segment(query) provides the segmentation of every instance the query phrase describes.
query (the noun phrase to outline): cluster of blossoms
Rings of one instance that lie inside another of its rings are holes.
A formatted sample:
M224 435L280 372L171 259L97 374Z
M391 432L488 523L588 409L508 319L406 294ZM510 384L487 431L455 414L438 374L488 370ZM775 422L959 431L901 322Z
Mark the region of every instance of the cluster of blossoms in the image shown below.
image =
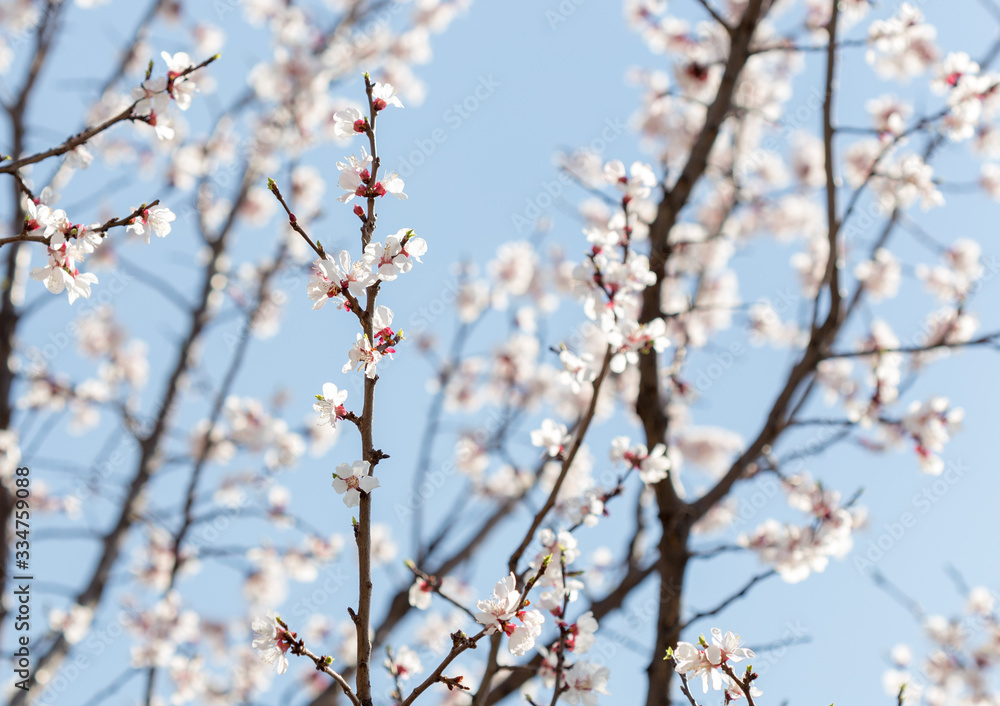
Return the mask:
M376 340L373 345L366 334L358 333L355 344L349 352L349 360L343 367L342 372L346 373L352 370L364 370L366 377L374 378L376 374L376 367L383 357L391 358L396 349L392 348L403 339L402 331L393 332L391 328L393 312L383 305L379 305L372 317L372 323L373 333Z
M584 706L595 706L598 702L598 695L610 695L607 686L611 671L607 667L591 661L581 660L574 663L562 673L559 686L560 690L560 699L572 704L580 703ZM542 653L544 658L539 675L544 686L549 689L556 688L557 663L555 654Z
M737 539L738 544L757 553L763 563L773 565L778 574L788 583L797 583L808 577L811 572L824 572L830 557L843 558L853 546L852 532L864 524L867 515L861 510L843 506L839 492L827 489L806 474L800 474L783 480L790 506L811 516L812 524L805 526L783 524L769 518L750 534L741 534Z
M54 210L45 204L24 197L25 218L24 231L27 235L47 237L48 241L48 261L46 265L32 270L30 274L33 279L42 281L50 292L58 294L66 290L70 304L81 298L89 298L92 284L98 284L98 277L92 273L81 273L77 266L88 254L93 253L102 241L102 233L97 230L99 223L88 227L71 224L62 208Z
M650 485L660 482L668 476L671 467L671 463L664 444L657 444L650 452L644 444L631 445L629 438L624 436L620 436L612 439L611 460L616 463L624 463L628 468L637 470L643 482Z
M943 128L950 139L957 142L972 138L980 126L989 119L995 118L999 107L997 89L1000 84L1000 74L981 71L980 66L963 52L949 54L937 68L937 77L932 83L932 88L938 92L947 94L948 113L943 122Z
M216 462L225 462L232 459L238 450L263 455L266 467L273 470L292 466L306 451L306 440L298 433L289 428L288 422L271 414L259 400L229 395L223 405L224 424L218 424L209 429L208 419L198 425L191 439L191 452L194 458L199 458L208 443L207 457Z
M336 299L339 308L351 309L350 299L356 299L366 292L367 288L380 281L393 281L401 274L411 271L414 261L421 262L420 258L427 252L427 243L410 229L405 228L387 237L385 243L375 242L368 245L361 260L353 261L348 250L341 251L336 259L328 253L325 259L317 260L314 264L314 272L307 286L307 294L314 303L313 309L323 308L329 299Z
M171 141L176 135L168 112L170 104L174 103L180 110L185 111L191 106L193 95L199 88L192 72L197 66L186 52L179 52L173 55L162 51L161 56L168 68L167 75L154 78L147 77L143 83L132 91L132 99L135 103L133 113L137 120L144 122L154 128L157 139Z
M636 363L638 352L659 351L666 343L666 327L661 319L642 326L637 320L642 292L656 280L656 274L649 269L649 258L636 250L631 244L644 240L647 236L652 191L659 181L650 166L637 161L628 169L618 160L609 161L601 167L590 161L571 156L563 167L582 181L597 188L614 187L619 194L621 210L612 214L594 213L584 232L591 246L585 260L574 267L571 273L571 291L582 303L587 316L598 323L618 355L613 365L614 372L623 372L626 363Z
M78 266L102 244L108 226L97 223L87 226L71 223L63 209L54 209L43 203L43 199L55 197L46 189L40 199L35 200L25 197L23 203L25 219L22 231L26 236L46 238L48 253L48 261L44 266L32 269L30 275L33 279L42 281L50 292L58 294L66 290L70 305L80 298L88 298L91 293L91 285L99 283L96 274L80 271ZM127 229L145 237L146 243L150 243L150 234L154 233L159 237L165 237L171 230L170 224L177 216L166 207L155 205L148 208L144 206L137 210L138 214L127 222Z
M133 645L131 651L131 665L138 669L155 666L162 667L168 666L176 655L183 652L184 647L195 642L199 635L200 619L197 613L192 610L182 610L180 594L176 591L172 591L146 611L133 611L129 617L128 628L139 637L141 641Z
M571 438L567 432L567 428L564 424L558 423L551 419L543 420L540 428L531 432L530 436L532 445L543 448L549 456L555 457L560 455Z
M950 618L940 615L928 615L923 620L923 631L931 646L925 657L915 664L913 652L906 644L895 645L890 654L892 667L883 673L883 686L886 693L901 699L901 703L912 706L923 703L933 706L955 703L962 704L988 703L996 698L991 686L1000 661L1000 625L996 612L998 596L995 591L982 587L972 587L968 592L963 614Z
M534 559L531 565L534 570L539 571L546 562L546 557L551 557L549 567L542 575L537 585L542 591L537 602L539 606L552 612L554 616L561 619L564 604L576 601L585 584L565 569L578 559L580 555L576 538L566 530L555 532L549 529L543 529L539 534L541 549Z
M591 611L586 611L571 622L566 617L567 607L577 600L585 584L567 569L581 554L576 539L570 532L563 530L556 532L545 528L539 534L541 549L531 564L534 570L547 566L536 586L542 589L537 604L552 615L553 621L560 630L560 639L548 648L538 645L537 649L544 660L539 675L546 688L556 688L559 675L558 689L564 694L560 697L571 703L596 704L598 694L607 694L608 668L586 660L578 659L571 663L569 653L577 657L588 652L595 643L598 623ZM563 654L564 668L560 674L557 669L560 654Z
M711 645L701 635L697 645L679 641L676 647L668 651L666 658L674 660L676 672L691 678L700 678L702 682L703 692L707 693L710 685L713 690L725 690L726 703L745 697L744 686L733 679L730 673L734 674L731 665L754 657L754 651L741 646L742 642L739 636L728 630L724 635L719 628L713 628ZM754 698L762 695L761 690L749 685L750 696ZM752 674L750 679L757 676Z
M382 197L387 193L391 194L402 201L408 197L403 191L404 183L395 172L380 180L374 181L370 171L372 164L372 158L362 147L360 160L353 155L348 156L346 162L337 162L337 168L341 173L337 184L346 192L337 199L344 203L348 203L355 198ZM356 206L355 211L360 217L364 217L364 213L360 206Z
M523 609L527 601L521 601L521 594L516 588L516 578L512 573L496 583L491 597L477 602L476 621L486 626L487 634L493 634L501 630L508 638L508 649L513 656L522 656L534 646L536 638L541 634L544 617L540 611Z
M961 408L951 407L947 398L935 397L925 402L916 401L912 402L902 420L897 424L889 424L883 425L890 442L907 437L912 443L922 471L931 475L939 475L944 471L945 463L938 454L942 451L954 432L959 429L965 413Z
M463 360L453 375L441 377L446 408L465 412L492 399L526 411L551 401L558 416L569 420L585 405L605 347L610 345L613 394L634 402L640 356L661 354L671 342L691 349L707 345L710 335L729 327L739 300L734 273L725 269L738 244L758 230L804 234L806 251L794 259L807 295L821 291L829 259L842 257L816 229L817 212L800 191L769 202L762 191L781 182L785 170L775 154L747 159L758 146L759 121L777 121L798 52L769 52L759 45L740 79L735 115L748 114L742 136L712 150L711 171L746 176L743 184L708 181L704 203L668 234L671 258L660 278L633 246L648 237L658 179L649 165L599 164L591 181L617 190L623 212L610 215L595 208L587 212L589 252L583 263L544 262L527 242L504 246L487 269L491 282L469 278L458 296L460 321L472 323L489 307L505 310L517 296L531 299L510 317L518 332L487 358ZM538 605L553 616L561 637L554 652L538 643L545 620L541 610L527 610L513 574L498 583L491 598L479 603L481 621L491 634L503 630L514 656L536 647L544 658L541 679L567 702L593 704L606 690L608 669L582 660L558 670L560 651L584 653L593 645L597 622L589 611L570 624L563 613L585 588L579 572L565 571L580 555L571 532L542 531L543 556L557 559L540 581ZM719 26L656 18L666 3L650 0L629 3L629 17L654 49L679 55L672 74L636 76L649 90L639 121L646 137L664 144L662 162L672 174L701 128L705 104L717 89L730 40ZM247 10L290 36L308 37L295 50L275 52L274 62L257 67L251 83L256 94L281 106L272 116L298 146L316 127L317 114L338 139L370 133L368 117L352 106L332 113L322 93L350 58L322 50L301 9L277 0L259 0ZM842 554L859 519L832 493L804 478L788 479L790 504L812 515L809 529L776 526L744 540L791 581L825 566L826 556ZM681 494L677 476L684 459L720 477L744 442L730 431L688 425L686 382L669 372L671 440L648 447L618 436L610 456L651 485L670 477ZM867 182L889 207L941 203L933 170L919 155L881 158L888 142L903 133L909 106L884 99L871 107L879 139L851 150L845 182L856 187ZM319 257L307 292L316 309L335 298L338 307L358 314L361 294L408 271L426 250L426 243L407 229L369 245L356 262L347 251ZM860 397L850 419L884 426L883 407L899 397L902 355L886 351L900 345L889 330L876 332L860 361L871 368L871 398L832 359L821 380L842 397ZM543 296L545 271L550 269L557 290L577 293L595 326L575 351L561 350L555 368L541 362L537 317L555 311L550 297ZM967 57L949 56L941 67L951 112L943 125L952 139L964 139L987 109L993 86ZM885 54L900 74L911 74L913 62L931 63L933 35L911 7L872 32L873 55ZM532 474L510 464L486 478L492 440L463 434L458 445L460 471L474 480L476 490L489 498L518 498L533 487ZM713 645L678 645L678 665L737 699L742 692L721 667L753 655L730 633L713 632ZM200 428L195 453L211 443L213 461L240 445L256 451L272 445L273 420L245 403L227 411L233 431ZM593 455L582 445L558 496L557 509L574 524L595 524L609 496L592 483ZM961 416L944 401L916 405L894 428L914 442L928 469ZM163 140L174 136L162 113L169 98L186 110L193 86L185 74L186 55L164 56L171 70L162 86L148 80L136 110ZM376 179L376 161L364 151L339 164L342 201L405 195L398 174ZM370 334L359 333L343 371L363 369L369 380L403 335L392 330L393 311L381 305L373 312ZM279 573L306 575L316 568L305 552L282 554L270 549L254 554L254 594L274 601ZM972 291L968 250L955 245L953 269L918 271L918 276L950 303L962 303ZM882 249L857 266L855 275L871 298L889 298L898 293L901 265ZM278 619L258 619L253 646L283 673L294 634ZM367 461L338 465L333 485L350 508L380 485ZM206 173L232 143L222 125L211 146L194 145L174 162L178 179ZM823 144L803 139L790 160L793 176L804 190L824 186ZM780 323L771 304L759 304L747 314L758 339L797 345L804 331ZM313 407L323 428L352 417L344 405L347 393L328 382ZM530 441L556 460L566 451L567 426L546 417ZM416 653L403 646L390 655L385 666L399 681L423 670ZM128 227L149 241L174 219L144 210ZM661 318L639 323L640 295L652 284L662 284ZM959 312L932 340L968 340L975 323ZM409 604L424 610L449 577L440 584L420 578L410 588ZM402 104L391 84L374 84L370 107L375 113ZM806 26L821 35L829 19L830 3L808 0ZM305 201L318 203L322 191L300 166L292 177ZM275 522L287 517L288 496L275 486L268 495L268 516ZM276 445L291 459L301 454L301 443L278 424ZM157 587L172 560L167 542L156 540ZM57 380L38 379L37 394L69 399ZM88 616L57 615L59 628L75 636ZM269 213L256 191L250 191L240 215ZM840 9L854 22L869 9L865 0L847 0ZM560 464L551 460L540 473L542 489L551 490ZM408 37L400 52L420 53L420 37ZM616 399L600 399L596 417L612 413ZM427 632L445 634L459 627L443 621ZM437 15L443 3L420 3L421 12ZM299 91L304 75L323 90ZM771 28L762 22L760 43L769 41ZM356 203L353 211L365 223L370 216ZM373 553L384 558L381 541L374 540ZM754 206L737 213L737 203Z
M959 238L942 253L943 264L932 267L925 265L917 266L915 273L930 293L935 295L940 301L957 305L963 303L969 296L984 273L981 248L977 242L966 238Z
M902 3L896 15L886 20L876 20L869 26L868 37L869 49L866 56L869 63L874 65L877 72L884 77L908 78L926 72L938 58L940 53L936 43L936 28L925 21L923 14L915 7L908 3Z

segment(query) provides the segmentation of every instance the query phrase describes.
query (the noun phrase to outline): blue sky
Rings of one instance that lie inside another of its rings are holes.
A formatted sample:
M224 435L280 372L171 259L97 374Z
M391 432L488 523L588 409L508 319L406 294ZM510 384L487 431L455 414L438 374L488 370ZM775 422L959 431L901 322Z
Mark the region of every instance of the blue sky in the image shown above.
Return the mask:
M571 257L585 246L571 208L584 194L559 180L551 158L556 151L604 140L606 158L646 158L628 125L637 105L637 90L623 81L626 68L663 65L626 26L619 3L515 0L504 3L479 2L433 43L434 61L416 71L429 87L424 104L386 113L379 126L383 163L405 176L409 201L380 203L380 233L411 225L431 244L425 264L383 291L405 329L453 286L450 265L462 257L484 265L501 242L531 235L519 228L546 191L559 194L544 210L553 223L549 241L563 244ZM752 647L801 634L811 641L757 659L765 702L892 703L880 684L888 649L901 640L921 645L915 620L876 587L856 560L888 533L893 542L875 566L933 612L952 613L963 603L943 567L950 562L973 584L1000 589L1000 570L993 556L991 520L1000 483L995 473L995 352L976 350L937 364L911 389L908 400L942 393L967 411L966 429L947 446L946 460L968 471L944 486L921 474L911 453L872 454L844 445L804 466L847 496L863 486L862 502L871 512L871 529L856 537L854 553L794 587L772 578L724 613L696 626L688 637L715 626L740 632ZM284 288L290 297L281 336L253 345L236 392L266 398L284 387L290 396L287 419L305 419L311 398L327 380L344 386L340 371L354 330L331 310L309 311L302 278L292 276ZM106 74L115 42L133 26L141 7L118 0L91 15L73 8L73 34L91 32L105 40L86 46L66 41L57 52L33 113L38 145L76 130L95 78ZM376 443L394 456L382 480L383 522L410 491L408 474L426 407L424 380L429 366L404 347L381 379ZM756 431L792 358L787 352L747 347L693 411L698 424L728 426L749 437ZM654 586L649 582L621 615L601 626L599 652L610 655L612 695L601 703L636 703L644 696L642 672L648 662L653 630L633 629ZM328 486L331 465L357 457L356 441L348 431L324 460L309 459L277 480L291 489L294 506L313 523L347 535L350 517ZM993 234L997 206L976 195L947 193L947 207L915 217L943 243L962 236L980 239L986 257L998 254ZM167 303L132 283L113 303L121 318L150 343L152 371L164 368L180 321ZM981 54L995 33L995 21L975 2L923 4L944 49ZM796 290L787 263L794 245L754 242L735 261L746 301ZM196 10L229 34L222 61L213 68L222 96L238 94L247 68L262 56L259 36L232 12L217 16L207 4ZM711 607L761 568L753 558L728 556L693 565L688 577L686 609L691 612ZM194 234L178 227L168 240L126 249L126 255L177 278L179 288L189 287ZM864 100L890 90L867 69L857 49L841 68L843 124L862 124ZM181 586L182 594L207 612L231 606L240 588L232 569L213 569ZM52 541L37 546L38 574L61 582L90 566L85 543ZM522 527L517 518L465 575L484 596L499 576ZM931 302L911 279L907 295L876 310L902 334L915 330ZM26 342L51 340L77 312L60 301L47 304L27 325ZM312 232L329 246L349 246L356 233L354 217L334 203ZM626 500L609 521L579 537L586 554L601 545L618 547L630 528ZM105 440L102 434L66 438L57 426L40 457L87 456ZM118 212L160 193L161 181L153 178L94 199ZM124 663L105 661L75 682L79 689L56 703L81 703L116 674ZM236 261L274 250L276 226L240 231ZM959 183L976 178L961 147L942 155L939 174ZM204 351L205 369L217 380L228 355L224 334L234 323L221 327ZM689 378L709 369L731 342L745 340L738 326L717 345L691 358ZM989 279L974 304L985 331L996 329L996 281ZM485 353L507 328L502 316L496 315L477 330L468 350ZM85 198L113 179L98 170L77 178L64 203ZM245 544L294 536L250 523L245 534L223 541ZM327 146L305 158L333 180L340 148ZM822 67L811 58L789 105L805 100ZM155 51L187 49L176 33L160 28L152 34ZM907 239L898 251L905 263L934 262L934 255ZM57 354L52 367L71 373L88 370L69 347ZM85 511L88 525L105 527L111 506L95 498ZM201 127L223 99L197 100L189 121ZM622 426L616 422L597 430L591 446L597 457ZM925 96L915 103L937 105L920 79L893 92ZM446 343L454 321L446 314L431 318L430 329ZM787 514L778 496L748 523ZM384 599L404 571L381 574L380 594ZM340 619L355 593L347 587L333 598ZM917 519L898 539L891 527L907 511ZM685 17L701 17L694 2L676 2L671 9ZM435 449L438 463L449 459L452 438L446 435ZM196 402L184 408L181 420L193 423L205 412ZM437 513L451 506L449 488L431 499ZM151 408L161 384L154 373L143 403ZM180 481L175 473L157 482L166 493ZM343 95L358 99L361 81L343 87ZM398 527L401 557L407 556L406 527ZM559 313L578 321L575 305L567 301ZM125 660L126 641L117 640L110 650ZM517 450L528 459L527 425ZM36 595L37 605L56 604L58 599ZM32 463L37 478L46 477L43 462ZM138 679L118 700L137 694ZM35 286L28 297L51 296ZM271 699L289 685L278 680ZM456 431L462 420L450 420L445 429Z

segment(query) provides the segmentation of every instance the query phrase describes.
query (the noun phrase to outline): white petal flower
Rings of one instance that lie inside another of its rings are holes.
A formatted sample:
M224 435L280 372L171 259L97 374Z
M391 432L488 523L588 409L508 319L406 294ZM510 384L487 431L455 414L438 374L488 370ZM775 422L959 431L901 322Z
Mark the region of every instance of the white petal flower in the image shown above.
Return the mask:
M380 111L389 105L404 108L395 91L395 89L390 83L375 83L372 89L372 100L377 111Z
M150 244L150 233L162 238L171 232L171 223L176 219L176 215L170 209L159 205L149 208L143 209L141 214L132 219L126 230L132 231L141 236L145 236L145 243Z
M514 612L520 602L520 593L515 589L516 581L513 572L496 583L491 597L477 602L477 607L479 611L476 616L477 622L486 625L488 630L491 634L504 627L503 623L509 621L514 618Z
M337 137L346 138L351 138L365 131L366 122L360 111L356 108L352 107L348 107L334 113L334 133Z
M273 614L266 617L255 617L252 622L252 628L256 636L252 643L252 647L257 650L262 660L269 664L273 664L277 673L282 674L287 670L288 660L285 654L290 646L288 633L281 626Z
M318 424L329 424L335 428L337 420L345 418L346 412L343 404L349 393L345 390L339 390L333 383L324 383L322 395L316 395L317 402L313 405L313 409L320 415Z
M375 476L369 475L370 463L360 460L350 464L344 463L337 466L332 485L336 492L344 495L344 504L348 507L355 507L359 505L362 493L369 493L375 488L380 487L379 481Z

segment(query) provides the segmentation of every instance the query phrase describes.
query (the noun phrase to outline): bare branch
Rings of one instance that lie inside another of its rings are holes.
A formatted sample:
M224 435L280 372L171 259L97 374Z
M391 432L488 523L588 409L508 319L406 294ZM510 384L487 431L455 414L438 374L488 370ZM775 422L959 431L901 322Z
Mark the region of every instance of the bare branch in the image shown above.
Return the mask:
M751 578L740 590L728 597L713 609L697 613L690 618L684 623L683 628L687 628L693 623L706 617L710 617L719 613L726 609L729 605L746 596L753 587L758 583L778 573L772 569L767 571L760 573Z

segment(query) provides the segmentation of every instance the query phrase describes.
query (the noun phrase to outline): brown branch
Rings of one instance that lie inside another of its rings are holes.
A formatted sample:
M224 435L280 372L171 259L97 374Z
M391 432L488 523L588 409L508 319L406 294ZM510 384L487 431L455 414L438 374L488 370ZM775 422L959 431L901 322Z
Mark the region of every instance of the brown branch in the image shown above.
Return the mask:
M837 185L834 170L834 149L833 106L837 51L836 44L840 4L838 0L831 0L831 16L827 29L829 35L826 65L826 73L823 109L823 138L825 162L824 167L829 251L824 280L829 286L830 310L828 316L839 318L841 314L840 269L838 263L839 224L837 214ZM816 326L819 299L817 295L813 313L812 328Z
M685 673L678 673L681 683L681 690L683 694L688 700L691 706L699 706L692 694L689 687L687 677ZM671 661L676 665L676 663L671 657Z
M371 570L371 546L372 500L371 494L363 493L360 501L358 522L355 526L355 536L359 557L359 599L357 612L352 614L356 629L357 645L356 690L362 706L372 706L372 696L370 668L372 646L370 631L373 584ZM370 463L369 474L374 475L374 469L383 455L374 448L373 437L374 415L374 392L378 377L364 378L364 400L362 413L357 426L361 436L362 458ZM374 343L373 321L380 282L376 281L367 290L366 308L362 311L359 307L352 307L359 317L365 336ZM376 149L375 132L375 121L377 110L372 95L374 86L366 73L365 81L370 113L370 120L367 129L371 148L372 164L370 183L376 182L379 159ZM370 189L367 218L362 226L362 252L368 245L375 227L375 194Z
M66 4L49 1L45 5L44 14L36 32L33 56L25 81L13 105L5 106L10 120L12 153L19 154L24 148L27 128L25 118L29 98L48 57L60 15ZM20 315L14 300L14 293L17 277L19 245L8 249L0 306L0 359L8 361L13 352ZM11 517L15 506L13 493L0 483L0 591L4 590L9 576L7 571L10 545ZM11 394L14 376L8 365L0 366L0 429L9 429L13 410ZM19 182L15 180L12 184L11 220L8 232L19 232L23 218L20 202ZM2 629L8 613L8 606L0 600L0 629Z
M430 588L432 592L440 596L455 607L467 614L471 618L475 621L476 615L466 607L441 591L441 582L435 577L426 573L418 568L412 561L407 561L406 565L416 577L426 582Z
M644 291L639 323L648 323L661 316L661 296L671 250L669 235L707 168L710 154L733 107L738 80L751 55L750 48L758 23L766 13L763 0L749 0L742 17L730 34L730 50L716 95L706 110L704 123L688 155L687 161L673 185L666 189L649 232L650 250L649 255L650 269L656 276L655 282ZM659 611L656 621L656 646L647 670L649 678L646 706L656 706L668 697L673 670L659 658L679 637L680 596L673 586L682 582L688 558L686 545L691 525L697 517L678 497L668 480L655 486L661 528L660 553L658 568L661 577ZM648 449L666 441L669 422L661 396L659 362L656 355L641 356L639 364L639 389L636 401L636 411L642 422Z
M720 667L724 673L731 678L733 682L737 684L746 697L748 706L755 706L751 690L751 682L755 679L757 675L749 671L749 669L742 680L738 678L731 667L726 663L722 663Z
M475 649L477 642L488 633L485 628L471 638L460 631L452 634L453 646L449 653L433 672L402 701L400 706L409 706L418 697L432 685L442 680L443 672L451 662L468 649Z
M274 195L287 214L289 220L289 224L295 232L299 234L321 259L325 260L327 256L321 244L314 242L298 222L297 218L291 210L280 191L278 186L274 179L267 178L267 187Z
M336 683L355 706L361 706L360 700L353 692L349 684L343 676L331 668L333 658L328 656L318 656L306 648L302 638L294 639L297 634L292 632L281 618L276 618L281 627L285 629L286 638L289 639L289 649L295 656L304 656L312 660L316 667L316 670L325 673L333 678Z
M925 346L907 346L876 350L864 350L845 352L831 352L824 355L822 359L846 358L867 356L890 353L917 354L940 349L951 349L993 344L1000 341L1000 331L996 331L962 342L941 342Z
M598 375L592 383L592 396L587 409L582 417L570 448L563 459L562 468L545 503L535 516L521 543L511 556L508 563L508 568L512 573L517 574L517 565L534 536L537 530L555 504L557 496L588 430L596 409L600 388L610 369L610 362L613 356L613 349L609 345L606 350L601 369Z
M234 217L210 245L211 256L204 270L198 303L192 313L189 329L178 350L178 354L156 410L150 431L144 436L139 435L140 456L115 523L104 536L101 552L83 590L77 595L75 603L86 608L95 608L103 598L113 568L118 559L127 534L137 518L137 510L144 490L159 462L160 446L169 426L171 415L181 391L180 380L189 370L193 362L192 351L200 340L213 314L208 303L213 290L212 280L217 273L221 255L225 250L234 221ZM32 678L33 685L36 674L46 668L56 669L72 647L61 630L56 634L48 650L39 657ZM233 206L234 213L245 201L249 174L245 175L241 191ZM12 704L23 704L27 693L23 691L15 695Z
M652 563L645 567L632 566L614 589L602 599L591 602L590 608L596 620L601 621L604 617L621 608L628 596L656 571L656 564ZM498 703L515 692L536 674L542 663L541 654L536 654L524 667L513 672L492 688L487 703L491 706Z
M105 131L117 123L136 118L132 112L139 101L135 101L122 111L101 123L86 129L68 138L60 145L27 157L20 158L0 165L0 173L13 173L25 166L39 162L52 157L64 154L85 143L95 136ZM208 65L220 57L216 55L204 61L179 73L175 80L188 75Z
M690 618L683 624L682 629L685 629L693 623L704 618L716 615L736 601L746 596L751 589L758 583L768 578L777 574L776 570L772 569L756 575L749 580L742 588L721 602L719 605L712 609L697 613Z
M729 35L733 35L734 31L733 27L712 7L708 0L696 0L696 2L704 8L712 17L720 25L724 28Z

